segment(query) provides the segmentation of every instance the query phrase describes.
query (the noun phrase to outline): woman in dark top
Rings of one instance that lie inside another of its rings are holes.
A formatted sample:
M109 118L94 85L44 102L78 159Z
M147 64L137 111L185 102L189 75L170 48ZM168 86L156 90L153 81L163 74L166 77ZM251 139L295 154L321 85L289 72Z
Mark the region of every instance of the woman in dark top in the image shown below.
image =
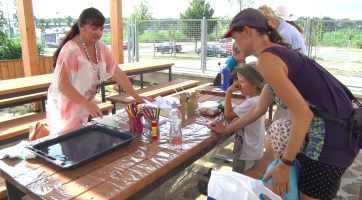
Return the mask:
M275 193L283 197L285 193L289 191L289 169L293 162L297 153L305 138L309 139L305 148L306 157L302 165L298 186L300 193L300 199L334 199L339 189L342 173L353 163L358 147L355 138L351 135L348 129L336 123L315 117L308 106L312 106L331 113L343 120L348 121L352 115L353 110L351 101L342 87L333 76L313 60L291 48L290 44L284 43L282 38L277 31L268 25L266 17L259 11L251 8L242 11L236 15L230 25L230 29L223 37L233 37L238 48L246 56L253 55L258 57L257 68L267 83L264 87L258 103L236 122L226 127L220 122L213 122L208 128L220 133L230 133L248 125L266 113L267 108L274 101L282 107L290 109L293 114L293 122L290 133L289 141L281 162L266 175L265 179L272 177L274 181Z

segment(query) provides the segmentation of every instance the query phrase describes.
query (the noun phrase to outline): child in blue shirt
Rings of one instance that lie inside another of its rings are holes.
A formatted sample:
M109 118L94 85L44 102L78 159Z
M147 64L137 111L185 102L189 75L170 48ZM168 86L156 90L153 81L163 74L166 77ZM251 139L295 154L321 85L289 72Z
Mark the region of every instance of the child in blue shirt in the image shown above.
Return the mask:
M238 49L234 42L233 46L232 51L233 49L232 56L227 59L225 63L229 69L230 71L230 78L236 79L237 81L237 74L235 68L235 67L244 66L245 64L245 58L242 54Z

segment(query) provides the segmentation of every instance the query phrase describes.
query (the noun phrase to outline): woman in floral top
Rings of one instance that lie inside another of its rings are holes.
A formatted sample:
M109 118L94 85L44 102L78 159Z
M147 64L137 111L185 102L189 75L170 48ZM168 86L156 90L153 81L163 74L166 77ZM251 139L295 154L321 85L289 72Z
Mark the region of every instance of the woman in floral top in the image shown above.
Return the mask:
M118 66L112 54L105 44L99 41L103 33L105 19L102 13L98 10L94 8L88 8L82 12L77 23L73 25L71 29L62 42L54 54L55 69L51 86L49 87L47 100L47 126L38 122L30 127L30 140L38 139L47 135L53 134L74 128L87 121L89 114L93 117L103 117L102 113L98 106L92 102L97 92L99 85L106 80L112 78L123 88L137 101L142 102L144 98L153 101L153 99L145 97L139 96L133 87L126 75Z

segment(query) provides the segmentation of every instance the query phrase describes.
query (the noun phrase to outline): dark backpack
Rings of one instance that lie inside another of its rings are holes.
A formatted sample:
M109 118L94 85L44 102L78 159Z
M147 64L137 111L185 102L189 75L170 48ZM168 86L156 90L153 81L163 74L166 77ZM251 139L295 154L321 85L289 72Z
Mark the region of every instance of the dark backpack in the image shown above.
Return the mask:
M362 132L362 110L361 103L358 101L347 87L336 79L341 85L353 103L354 103L359 107L354 109L353 114L348 123L340 119L334 115L326 111L319 110L314 107L310 107L311 110L314 114L317 117L335 122L342 125L350 130L350 139L348 145L349 146L351 146L351 136L353 135L356 139L360 148L362 147L362 138L360 135ZM357 144L356 146L356 150L357 152Z
M221 73L218 73L216 77L215 77L213 82L213 86L217 86L220 87L221 85ZM230 87L233 83L233 80L231 77L230 82Z

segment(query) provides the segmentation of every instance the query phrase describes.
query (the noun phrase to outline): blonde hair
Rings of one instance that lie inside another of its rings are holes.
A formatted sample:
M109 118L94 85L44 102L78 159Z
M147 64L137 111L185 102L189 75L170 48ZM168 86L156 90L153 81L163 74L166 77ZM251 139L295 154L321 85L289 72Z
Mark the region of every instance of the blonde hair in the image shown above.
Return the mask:
M278 17L275 13L272 8L264 4L264 5L259 7L258 10L262 12L267 18L273 18L278 19Z
M233 53L240 54L241 53L239 49L237 48L235 42L232 47L232 49Z

